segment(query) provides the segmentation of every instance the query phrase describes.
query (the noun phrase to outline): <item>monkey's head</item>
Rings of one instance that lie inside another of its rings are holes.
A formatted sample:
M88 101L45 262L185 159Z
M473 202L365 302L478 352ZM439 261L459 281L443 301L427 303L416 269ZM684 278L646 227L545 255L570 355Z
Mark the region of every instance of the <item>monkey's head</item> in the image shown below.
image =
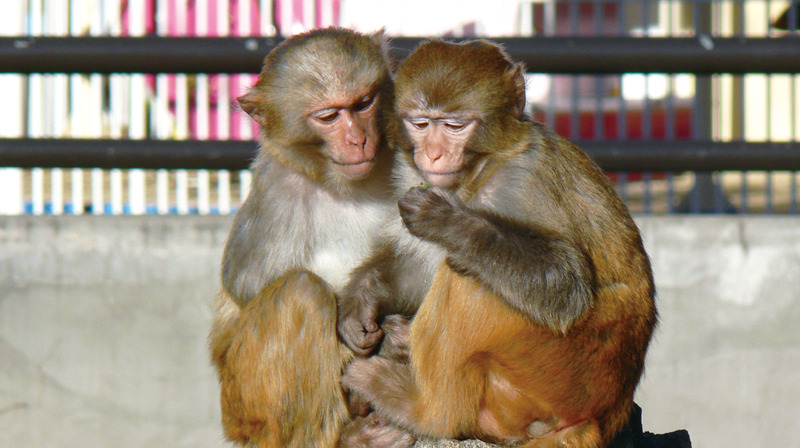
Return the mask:
M368 177L380 160L386 158L382 136L393 103L393 86L388 67L388 45L383 30L369 36L339 27L315 30L289 38L271 52L265 59L262 71L256 84L248 93L238 99L240 106L261 126L262 150L277 160L317 181L330 185L346 185Z
M398 144L413 161L420 173L433 185L455 189L474 172L486 155L497 155L510 150L526 135L524 66L513 62L498 45L479 40L459 44L437 41L424 42L399 66L396 77L396 110L406 132Z

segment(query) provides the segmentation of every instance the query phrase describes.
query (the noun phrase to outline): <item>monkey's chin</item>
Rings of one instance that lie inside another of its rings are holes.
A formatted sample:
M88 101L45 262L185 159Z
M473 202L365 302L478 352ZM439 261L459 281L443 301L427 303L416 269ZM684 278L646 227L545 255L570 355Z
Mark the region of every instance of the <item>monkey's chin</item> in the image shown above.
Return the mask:
M424 173L427 180L430 184L436 186L445 188L449 187L455 183L460 176L461 172L459 171L447 173L437 173L425 171Z
M350 164L346 163L340 163L332 160L331 162L335 170L352 179L359 179L367 176L375 164L375 159L371 159L362 162Z

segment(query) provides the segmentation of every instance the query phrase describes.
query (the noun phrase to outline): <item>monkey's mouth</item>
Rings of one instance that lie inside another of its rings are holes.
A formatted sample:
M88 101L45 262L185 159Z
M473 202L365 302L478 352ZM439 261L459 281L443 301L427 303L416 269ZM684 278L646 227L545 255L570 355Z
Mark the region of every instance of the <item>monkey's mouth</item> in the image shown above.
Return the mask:
M351 163L341 162L331 159L331 161L335 169L342 173L352 177L360 177L366 175L370 171L374 164L375 161L373 157L372 159L364 160L359 162Z

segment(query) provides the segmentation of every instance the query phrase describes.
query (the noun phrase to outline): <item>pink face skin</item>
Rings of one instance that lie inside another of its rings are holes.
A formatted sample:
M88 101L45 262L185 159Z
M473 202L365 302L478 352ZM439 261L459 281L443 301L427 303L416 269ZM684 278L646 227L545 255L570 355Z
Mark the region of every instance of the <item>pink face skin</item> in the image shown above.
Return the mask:
M350 178L357 179L365 177L375 164L375 156L380 140L377 121L377 92L369 91L359 95L350 95L332 99L310 113L307 119L309 125L318 132L327 144L330 163L332 168Z
M474 132L478 122L471 114L447 114L427 111L413 114L404 119L404 123L414 145L414 163L429 183L433 185L445 188L451 188L457 185L463 174L464 164L464 153L467 143Z

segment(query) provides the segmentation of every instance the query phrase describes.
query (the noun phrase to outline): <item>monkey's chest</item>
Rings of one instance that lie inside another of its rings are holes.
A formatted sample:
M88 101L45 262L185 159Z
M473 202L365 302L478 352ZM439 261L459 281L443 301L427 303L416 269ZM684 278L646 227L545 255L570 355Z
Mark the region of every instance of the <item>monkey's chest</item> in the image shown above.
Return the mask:
M336 292L340 291L345 285L348 280L350 272L364 261L373 249L378 233L388 217L389 209L384 206L378 206L344 207L340 206L334 213L326 213L322 212L316 215L313 223L315 235L314 242L309 253L309 269L329 283Z

